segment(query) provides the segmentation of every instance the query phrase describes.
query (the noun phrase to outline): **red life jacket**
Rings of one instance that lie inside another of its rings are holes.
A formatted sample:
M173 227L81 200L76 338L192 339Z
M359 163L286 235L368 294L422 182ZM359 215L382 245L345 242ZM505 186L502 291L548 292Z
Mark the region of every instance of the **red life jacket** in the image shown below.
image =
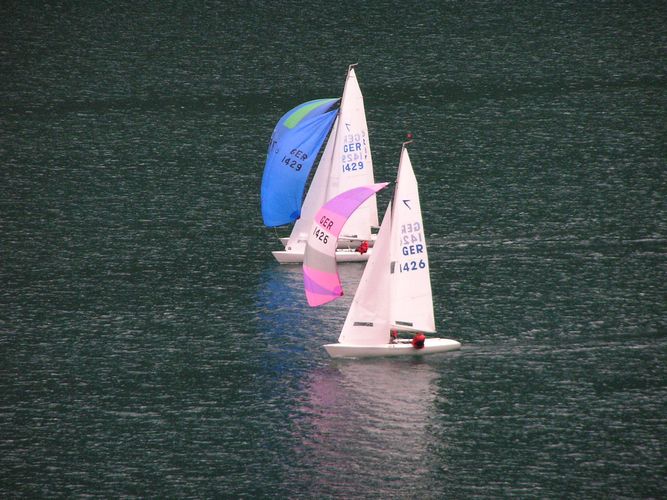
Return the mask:
M419 333L413 337L412 342L412 346L416 349L420 349L424 347L424 343L426 338L424 334L423 333Z

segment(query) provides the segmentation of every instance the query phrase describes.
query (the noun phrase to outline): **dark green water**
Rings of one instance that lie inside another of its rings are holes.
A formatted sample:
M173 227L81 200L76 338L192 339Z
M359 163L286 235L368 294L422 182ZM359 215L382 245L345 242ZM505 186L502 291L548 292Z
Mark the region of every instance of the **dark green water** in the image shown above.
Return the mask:
M220 2L51 2L5 2L0 26L0 491L6 497L91 497L658 498L667 495L667 111L667 9L664 2L376 2L372 3ZM365 98L377 180L394 180L400 144L409 130L416 136L410 153L420 182L439 331L463 343L460 353L421 360L331 362L320 345L336 340L363 266L354 264L342 268L347 296L319 310L306 307L299 267L279 267L269 253L278 247L273 232L261 226L259 190L266 143L281 112L306 99L340 95L347 66L354 62Z

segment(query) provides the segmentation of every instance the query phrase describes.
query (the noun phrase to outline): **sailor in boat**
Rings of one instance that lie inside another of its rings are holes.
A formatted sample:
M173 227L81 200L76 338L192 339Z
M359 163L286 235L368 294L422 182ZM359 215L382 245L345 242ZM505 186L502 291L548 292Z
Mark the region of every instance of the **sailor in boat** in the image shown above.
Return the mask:
M392 344L397 343L398 341L398 330L396 329L391 329L390 332L390 339L389 343Z
M424 343L426 339L426 337L423 333L419 332L413 337L412 342L412 346L416 349L421 349L424 347Z
M361 254L361 255L365 254L368 250L368 242L366 241L362 241L362 243L354 250L357 252Z

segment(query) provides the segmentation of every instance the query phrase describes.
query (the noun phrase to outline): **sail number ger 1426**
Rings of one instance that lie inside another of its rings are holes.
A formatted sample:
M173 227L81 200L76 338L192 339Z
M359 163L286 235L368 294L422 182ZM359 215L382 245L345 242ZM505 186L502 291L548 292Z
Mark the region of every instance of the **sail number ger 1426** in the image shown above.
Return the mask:
M415 256L425 253L424 241L421 224L417 222L401 225L401 232L400 236L401 248L401 254L406 257ZM425 260L421 258L413 258L408 260L404 260L399 263L399 273L414 271L421 269L425 269L427 265Z

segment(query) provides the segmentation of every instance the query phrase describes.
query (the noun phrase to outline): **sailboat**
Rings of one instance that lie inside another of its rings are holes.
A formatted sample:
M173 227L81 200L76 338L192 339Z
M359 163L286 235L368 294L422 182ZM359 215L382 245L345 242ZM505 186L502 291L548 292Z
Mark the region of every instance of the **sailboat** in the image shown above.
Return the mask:
M294 199L300 199L303 192L303 184L291 194L291 207L287 209L288 217L277 221L264 217L266 226L276 226L296 221L289 237L281 240L285 249L271 252L279 263L299 263L303 261L308 235L315 212L328 200L349 189L374 182L373 166L363 98L356 76L355 65L351 65L348 70L339 109L333 111L334 100L326 99L305 103L288 114L290 116L301 108L303 116L303 130L296 134L290 132L276 138L280 123L288 122L284 116L277 126L270 144L262 184L262 211L265 215L265 200L279 200L285 196L276 193L276 188L291 184L292 178L299 177L305 183L302 172L311 169L305 165L298 169L302 176L295 175L293 171L304 159L312 162L319 149L307 153L301 145L309 137L306 131L314 120L314 136L321 137L321 122L333 121L327 142L309 188L301 206L295 208ZM339 261L368 261L375 237L371 229L378 227L378 214L376 198L372 197L349 219L338 240L338 247L335 258ZM371 247L366 251L356 251L366 241ZM294 154L271 153L279 149ZM306 116L313 111L314 116Z
M393 198L389 204L383 219L373 251L365 268L337 343L323 346L331 357L362 357L422 355L461 349L461 344L455 340L432 337L435 332L435 323L428 256L417 182L406 146L409 142L403 144ZM312 290L326 289L326 282L315 286L306 284L306 295L313 294ZM325 300L335 300L337 288ZM309 239L309 247L306 251L306 259L310 260L311 247ZM415 338L426 335L422 343L414 343ZM326 301L314 299L312 305L320 305ZM320 279L327 278L327 274L319 274Z

